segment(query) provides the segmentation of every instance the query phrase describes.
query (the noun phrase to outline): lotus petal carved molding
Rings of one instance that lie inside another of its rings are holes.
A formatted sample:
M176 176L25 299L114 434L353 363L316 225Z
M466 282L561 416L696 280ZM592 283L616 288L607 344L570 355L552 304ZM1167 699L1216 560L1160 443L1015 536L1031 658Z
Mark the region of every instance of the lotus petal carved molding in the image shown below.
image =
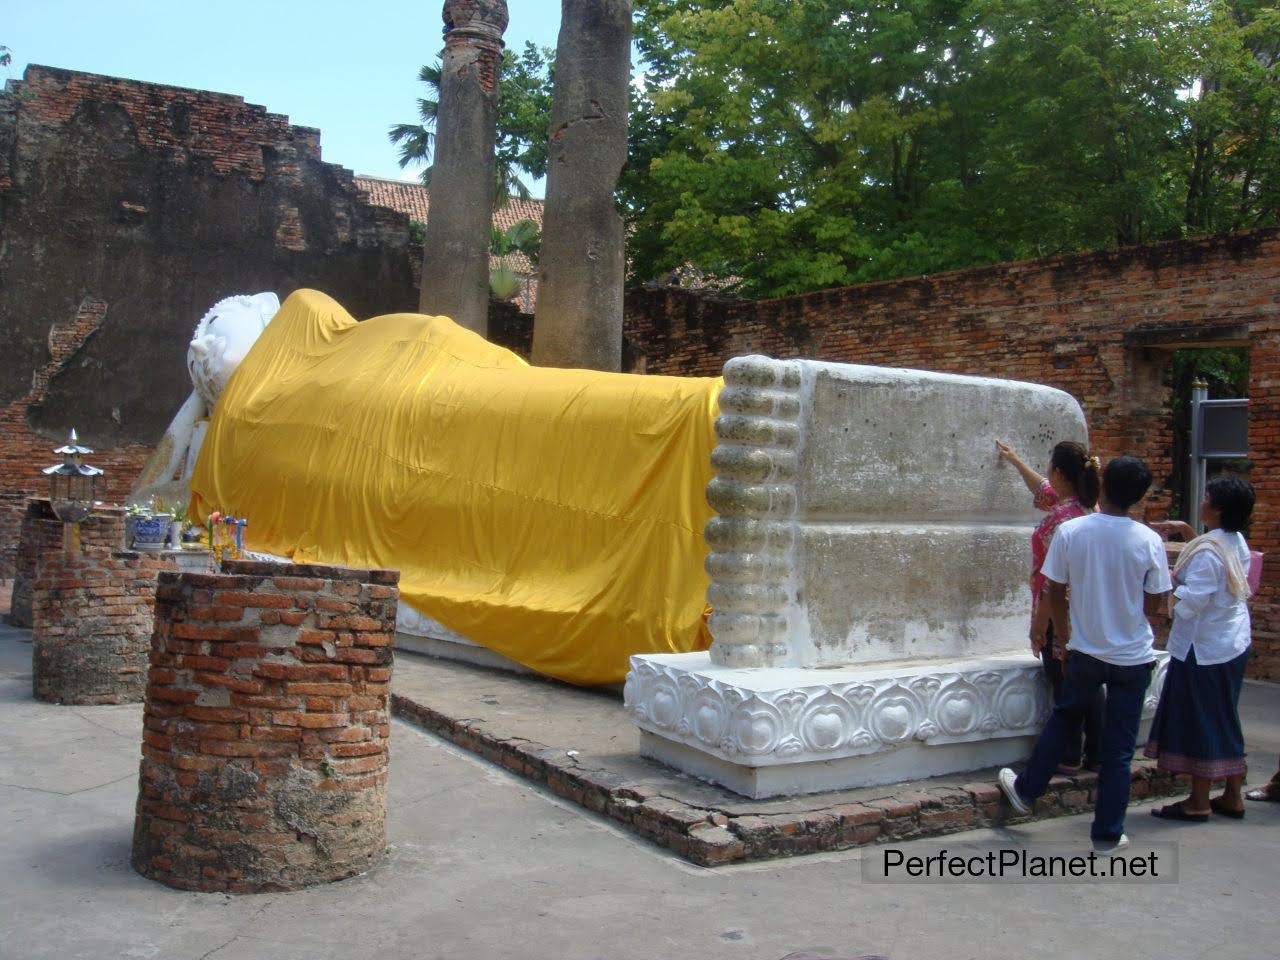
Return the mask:
M1029 660L993 668L988 663L969 671L954 669L933 673L907 669L900 676L860 677L844 682L825 682L817 670L812 684L774 689L747 689L699 671L641 655L633 658L624 693L625 708L640 728L732 762L756 766L838 758L879 753L913 741L935 746L1035 734L1041 729L1050 708L1050 695L1037 662ZM1153 711L1167 666L1167 657L1161 653L1146 702L1148 712Z

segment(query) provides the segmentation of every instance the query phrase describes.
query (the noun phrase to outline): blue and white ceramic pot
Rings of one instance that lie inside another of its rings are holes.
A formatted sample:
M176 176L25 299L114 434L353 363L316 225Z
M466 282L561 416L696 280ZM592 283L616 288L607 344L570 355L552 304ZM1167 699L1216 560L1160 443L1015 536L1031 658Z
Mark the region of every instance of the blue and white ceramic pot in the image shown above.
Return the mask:
M173 517L169 514L156 514L138 517L135 525L133 549L145 552L159 552L165 548L165 542L169 534L169 528Z

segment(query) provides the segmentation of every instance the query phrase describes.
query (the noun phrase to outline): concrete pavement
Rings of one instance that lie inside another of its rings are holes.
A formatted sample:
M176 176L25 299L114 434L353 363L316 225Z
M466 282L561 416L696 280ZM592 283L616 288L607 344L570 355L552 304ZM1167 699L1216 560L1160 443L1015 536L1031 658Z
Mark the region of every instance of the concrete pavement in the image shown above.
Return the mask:
M66 707L31 699L29 633L0 626L0 958L163 958L167 960L386 958L778 958L799 950L836 957L881 956L905 960L1018 957L1175 958L1210 956L1219 959L1274 956L1275 883L1280 874L1280 805L1251 804L1246 821L1183 825L1155 821L1144 803L1131 808L1129 831L1136 841L1175 840L1182 865L1179 884L988 885L971 883L892 885L862 883L860 858L881 855L882 847L707 870L697 868L404 723L394 724L388 858L366 876L295 893L235 897L174 891L139 877L129 865L141 707ZM947 837L948 848L990 840L1083 842L1089 818L1070 817ZM1280 686L1257 684L1258 721L1273 724L1280 710ZM1275 754L1256 756L1257 781L1274 769ZM899 847L931 852L940 844L920 842Z

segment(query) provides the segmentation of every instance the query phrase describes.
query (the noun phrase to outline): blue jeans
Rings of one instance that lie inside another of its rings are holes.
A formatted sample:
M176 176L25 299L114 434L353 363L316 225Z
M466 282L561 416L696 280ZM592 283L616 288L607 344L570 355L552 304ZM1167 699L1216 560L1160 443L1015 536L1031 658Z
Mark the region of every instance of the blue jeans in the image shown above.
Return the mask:
M1101 735L1105 713L1105 694L1100 686L1083 717L1081 726L1066 732L1064 739L1064 748L1060 764L1071 767L1087 766L1093 769L1099 764ZM1043 672L1051 685L1054 705L1061 699L1065 677L1062 662L1052 657L1052 624L1047 631L1047 644L1041 654Z
M1093 840L1115 841L1123 834L1131 780L1130 766L1135 748L1144 700L1155 662L1131 666L1117 666L1079 652L1070 652L1061 694L1022 774L1018 776L1015 786L1020 797L1030 804L1044 793L1060 761L1068 735L1079 729L1101 686L1106 685L1106 703L1098 759L1100 764L1094 822L1091 831Z

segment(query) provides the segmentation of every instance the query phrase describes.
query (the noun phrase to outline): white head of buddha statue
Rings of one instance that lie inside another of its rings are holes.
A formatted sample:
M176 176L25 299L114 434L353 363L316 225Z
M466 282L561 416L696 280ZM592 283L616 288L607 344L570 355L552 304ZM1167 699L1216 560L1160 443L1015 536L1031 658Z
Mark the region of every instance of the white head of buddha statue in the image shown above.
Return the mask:
M254 295L241 295L225 298L214 305L198 323L188 349L187 365L195 390L211 411L229 379L279 308L280 303L275 293L265 292Z

